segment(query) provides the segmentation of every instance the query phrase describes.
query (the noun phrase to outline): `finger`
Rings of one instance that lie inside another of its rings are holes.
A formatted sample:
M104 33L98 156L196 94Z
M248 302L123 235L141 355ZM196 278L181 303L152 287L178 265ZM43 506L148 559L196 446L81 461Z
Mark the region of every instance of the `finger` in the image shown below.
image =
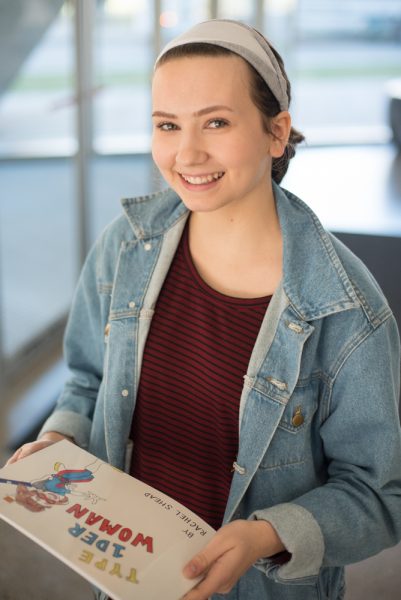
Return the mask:
M210 569L206 577L185 596L183 600L208 600L214 593L224 594L229 592L232 588L235 582L235 577L231 576L231 570L221 569L221 565L215 563Z
M209 568L211 561L206 552L202 552L195 556L191 560L184 568L183 572L184 576L190 579L197 577L202 574L206 572Z
M16 462L19 458L22 450L22 446L21 448L17 449L14 453L8 460L5 464L5 466L7 466L11 464Z
M30 443L22 446L19 455L19 459L20 459L24 458L30 454L34 451L35 445L31 443Z
M40 450L50 444L48 441L36 441L24 445L19 448L9 459L6 464L6 466L26 457L35 452Z
M202 551L196 555L184 566L183 573L189 580L207 573L212 564L233 547L231 546L218 532Z

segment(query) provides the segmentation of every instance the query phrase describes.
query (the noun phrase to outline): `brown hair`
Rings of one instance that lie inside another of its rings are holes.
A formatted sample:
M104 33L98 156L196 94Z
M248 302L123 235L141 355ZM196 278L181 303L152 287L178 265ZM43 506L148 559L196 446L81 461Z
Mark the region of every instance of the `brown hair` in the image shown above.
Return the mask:
M262 117L262 121L265 131L273 135L270 126L271 119L280 112L279 103L262 77L251 64L244 60L248 67L250 74L250 94L253 102L260 112ZM173 59L191 56L228 56L232 55L237 56L234 52L223 47L212 44L201 42L194 42L175 47L163 54L157 63L156 68ZM272 165L272 178L277 183L281 182L288 169L290 159L293 158L296 152L296 146L305 139L302 133L291 127L289 138L282 157L273 158ZM287 93L290 104L291 98L291 85L285 71L283 60L277 51L270 46L278 62L283 75L287 84Z

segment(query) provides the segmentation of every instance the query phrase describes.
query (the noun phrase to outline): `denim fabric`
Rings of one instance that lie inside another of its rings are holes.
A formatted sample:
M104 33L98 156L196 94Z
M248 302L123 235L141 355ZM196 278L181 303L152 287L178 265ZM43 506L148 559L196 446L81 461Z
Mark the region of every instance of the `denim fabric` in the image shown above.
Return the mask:
M276 185L274 191L284 242L283 279L273 297L262 324L244 380L239 419L239 451L224 521L240 518L270 520L292 557L283 565L272 559L261 560L243 576L226 599L339 600L343 597L343 565L360 560L398 542L401 537L401 440L398 413L400 362L398 332L392 312L368 269L343 245L323 229L315 214L299 199ZM78 285L65 336L65 354L72 374L54 412L41 431L55 430L74 438L78 444L119 468L124 468L144 346L159 292L181 236L188 212L175 193L169 190L156 195L123 201L125 214L108 227L89 254Z

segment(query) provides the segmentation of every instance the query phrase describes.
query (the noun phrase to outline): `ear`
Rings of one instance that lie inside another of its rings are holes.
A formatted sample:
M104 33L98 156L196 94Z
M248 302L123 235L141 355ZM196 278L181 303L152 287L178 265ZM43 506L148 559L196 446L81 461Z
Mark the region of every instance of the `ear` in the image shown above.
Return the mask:
M270 153L273 158L278 158L282 156L287 145L291 129L291 117L288 111L282 111L271 119L270 126L272 137L271 135Z

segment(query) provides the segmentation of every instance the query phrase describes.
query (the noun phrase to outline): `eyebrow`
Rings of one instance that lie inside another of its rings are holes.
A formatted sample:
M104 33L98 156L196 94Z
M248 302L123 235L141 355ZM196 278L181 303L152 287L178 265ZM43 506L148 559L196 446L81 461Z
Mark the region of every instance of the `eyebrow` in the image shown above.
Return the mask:
M198 117L203 116L212 112L221 110L225 110L233 112L233 109L225 105L212 105L214 106L207 107L193 113L193 116ZM165 118L178 119L177 115L169 113L162 111L154 111L152 114L153 117L161 117Z

